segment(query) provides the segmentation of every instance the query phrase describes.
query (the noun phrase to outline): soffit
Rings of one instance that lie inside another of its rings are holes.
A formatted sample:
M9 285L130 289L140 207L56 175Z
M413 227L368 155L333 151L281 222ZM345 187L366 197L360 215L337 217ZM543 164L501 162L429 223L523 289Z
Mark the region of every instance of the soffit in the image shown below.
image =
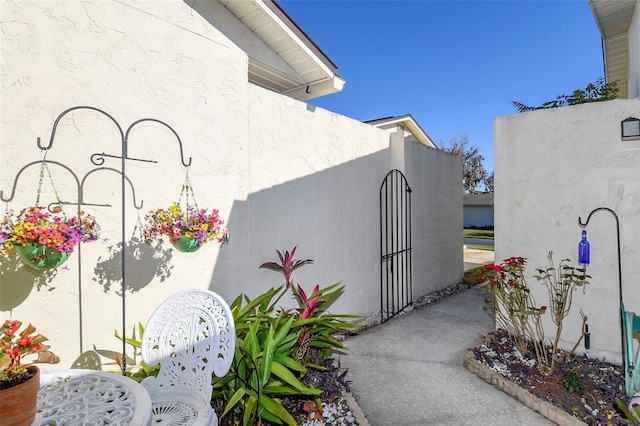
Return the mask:
M378 128L389 130L396 127L400 127L411 134L416 141L430 147L438 149L437 146L429 136L414 119L410 113L402 116L387 117L373 120L366 121L364 122Z
M620 89L618 98L628 98L629 43L628 34L635 8L638 0L588 0L603 40L602 44L604 60L605 76L606 83L617 81Z
M249 81L266 88L301 100L308 99L341 91L345 81L335 73L337 68L333 63L284 11L274 0L219 0L230 12L271 49L293 70L294 74L277 69L254 58L249 57Z
M593 13L601 33L604 38L617 35L621 33L626 33L629 29L637 1L633 0L588 0Z

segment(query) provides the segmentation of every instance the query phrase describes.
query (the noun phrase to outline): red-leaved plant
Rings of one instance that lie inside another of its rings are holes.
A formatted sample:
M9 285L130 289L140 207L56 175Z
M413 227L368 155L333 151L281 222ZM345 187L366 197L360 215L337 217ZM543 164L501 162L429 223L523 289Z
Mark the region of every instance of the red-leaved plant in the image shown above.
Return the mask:
M19 384L27 380L30 376L27 369L31 363L45 363L54 364L60 361L59 357L47 350L51 347L42 344L49 339L40 334L35 334L36 328L30 324L19 332L22 322L15 320L6 320L3 325L0 334L0 389L10 388ZM31 354L37 354L37 359L28 364L22 364L22 358Z
M360 317L353 315L337 315L328 313L327 309L344 293L344 286L337 282L322 289L318 283L308 296L301 286L294 283L291 277L295 270L307 264L314 264L312 259L300 260L294 259L297 245L290 251L277 251L280 262L265 262L259 267L282 273L285 279L285 287L270 308L274 308L284 293L291 289L294 298L298 304L297 312L298 320L294 323L298 330L298 347L296 351L296 360L305 365L308 361L312 352L316 352L326 348L341 347L329 333L342 329L355 327L343 321L344 319Z

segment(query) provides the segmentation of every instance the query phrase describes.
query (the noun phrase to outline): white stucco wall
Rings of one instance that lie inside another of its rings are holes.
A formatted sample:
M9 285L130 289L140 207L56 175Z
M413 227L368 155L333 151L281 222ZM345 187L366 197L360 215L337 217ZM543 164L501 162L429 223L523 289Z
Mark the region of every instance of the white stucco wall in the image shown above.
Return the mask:
M640 312L640 290L634 280L640 272L640 254L635 235L640 223L638 204L640 200L640 182L637 177L640 158L640 141L620 142L620 122L640 109L640 99L594 103L499 117L495 118L495 152L496 184L495 199L496 261L513 256L528 257L528 281L539 305L549 305L544 286L533 278L536 269L548 267L547 252L552 249L556 264L566 257L577 263L577 246L581 231L578 225L578 216L584 221L592 210L598 207L608 207L616 212L620 220L621 256L624 302L628 311ZM615 219L610 213L599 211L592 216L587 229L591 250L591 264L587 271L592 277L585 291L577 290L570 315L565 321L563 345L568 348L580 337L580 309L587 315L591 338L591 355L621 362L621 336ZM550 337L556 331L547 317L545 327ZM585 350L581 344L578 352Z
M406 172L407 178L412 189L412 244L414 296L419 296L461 281L463 272L463 241L462 212L463 192L460 185L462 174L462 162L461 158L436 149L426 148L415 142L407 146L406 156L410 158L411 166Z
M379 186L390 166L389 135L385 131L268 91L247 83L247 54L227 35L241 30L217 7L193 9L183 2L1 2L0 191L10 201L1 205L16 210L34 204L41 156L35 138L47 144L54 121L63 110L76 105L96 106L108 112L124 129L139 118L155 118L170 124L181 138L186 157L193 158L189 174L200 207L219 209L231 232L229 244L219 248L214 242L189 255L171 250L167 241L155 249L137 240L136 218L177 200L185 174L175 136L160 124L145 122L135 126L128 138L128 157L154 159L157 163L127 161L126 172L134 191L127 184L125 206L125 236L133 241L127 258L126 329L147 319L160 302L184 287L211 288L230 301L243 291L252 297L283 282L278 273L257 269L261 263L278 259L275 250L298 247L297 258L316 260L293 277L306 288L342 281L347 287L344 297L335 304L334 312L369 314L379 309ZM116 125L100 113L83 110L70 113L60 120L53 146L46 155L61 199L78 204L102 225L102 241L84 245L62 268L43 274L21 267L14 253L0 264L0 317L32 322L51 342L62 363L52 368L67 368L83 350L121 350L113 333L121 328L120 265L122 217L120 160L107 159L101 171L89 160L93 153L121 154L121 138ZM462 270L461 242L442 230L461 225L461 199L448 194L459 191L458 163L449 155L422 146L411 148L414 184L414 249L429 253L432 268L415 272L416 296L457 282ZM54 201L53 192L45 181L43 204ZM138 203L144 203L139 212L133 206L133 191ZM77 206L65 207L73 215Z
M249 188L244 156L247 151L247 55L182 2L145 2L124 4L117 2L4 2L0 3L2 19L1 63L1 188L7 198L17 175L24 165L43 158L35 144L37 136L48 142L54 119L66 108L77 105L92 105L106 110L125 128L134 121L148 116L171 124L183 140L186 155L194 157L190 176L201 206L220 208L223 217L229 217L234 199L246 197ZM0 306L3 316L33 322L51 341L67 367L79 353L79 348L119 348L112 334L120 327L119 286L119 251L115 249L121 230L120 174L107 170L90 175L84 184L84 203L112 204L111 208L82 206L100 221L103 241L87 245L70 259L66 268L42 275L17 266L16 258L2 264ZM218 249L213 243L192 256L172 253L165 244L163 250L151 254L144 245L128 262L127 323L145 322L159 302L181 288L206 285L213 271ZM184 174L175 137L161 126L143 124L136 127L129 138L129 157L156 159L157 164L129 162L126 169L138 199L144 201L141 217L150 209L166 206L178 197ZM62 119L48 159L66 165L81 181L94 166L89 160L91 153L121 154L120 136L115 125L102 115L84 110ZM38 173L37 164L21 173L12 202L2 206L18 210L35 202ZM63 200L78 202L78 187L69 171L52 164L53 177ZM126 236L132 236L137 215L128 194ZM120 161L111 159L104 166L120 170ZM45 203L53 201L51 188L46 186ZM73 215L75 208L69 207L66 212ZM95 267L103 267L96 276Z

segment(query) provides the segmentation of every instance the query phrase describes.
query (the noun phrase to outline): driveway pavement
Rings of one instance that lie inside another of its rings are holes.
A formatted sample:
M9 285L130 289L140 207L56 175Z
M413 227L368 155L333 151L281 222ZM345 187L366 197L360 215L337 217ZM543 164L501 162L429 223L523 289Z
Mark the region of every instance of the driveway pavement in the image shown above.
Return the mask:
M549 421L462 367L466 349L477 344L481 336L494 329L494 320L484 308L484 295L479 288L471 288L445 298L347 338L345 342L350 351L340 357L342 368L348 368L347 379L352 380L351 391L371 426L413 426L417 425L494 426L532 426L553 425ZM491 261L484 254L477 257L470 263Z

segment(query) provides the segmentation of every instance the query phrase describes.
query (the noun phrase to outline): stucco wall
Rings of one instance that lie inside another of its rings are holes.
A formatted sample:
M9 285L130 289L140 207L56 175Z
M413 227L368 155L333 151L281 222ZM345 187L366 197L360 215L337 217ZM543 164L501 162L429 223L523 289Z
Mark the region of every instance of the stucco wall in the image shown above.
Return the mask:
M185 174L176 137L158 122L136 124L128 138L128 157L152 159L157 163L127 161L124 234L129 242L127 253L126 325L129 330L139 321L145 323L155 307L168 296L187 287L211 288L230 301L243 291L252 297L283 282L278 273L257 269L261 263L278 259L275 250L298 247L297 258L314 258L315 265L301 268L294 278L306 288L342 281L348 287L344 297L334 307L334 311L366 315L379 309L379 245L378 188L390 166L388 132L259 88L247 83L247 55L228 37L231 17L211 5L215 18L182 2L1 2L0 184L6 208L18 209L35 203L41 153L35 145L38 136L47 144L54 121L63 110L76 105L96 106L111 114L124 130L136 120L149 117L169 123L180 136L186 159L192 158L189 176L201 208L219 208L231 231L230 242L221 248L211 242L192 255L173 251L167 241L152 247L140 241L137 221L151 209L165 207L178 198ZM63 268L41 274L20 266L14 251L0 269L0 315L33 323L47 337L64 362L55 368L68 367L82 351L94 348L119 351L121 346L112 334L121 328L120 266L122 217L120 160L107 158L101 170L89 160L93 153L121 154L121 136L115 123L98 112L83 110L70 113L61 119L52 148L47 153L54 181L70 215L79 207L96 217L102 227L102 241L84 245ZM420 146L411 148L415 199L414 228L419 236L416 250L437 251L425 265L433 266L414 274L415 294L456 283L462 270L461 242L451 236L460 234L462 200L457 198L460 170L453 156ZM45 178L43 205L54 201L53 191ZM424 285L421 274L428 274L429 285ZM293 306L286 296L282 304Z
M405 171L412 190L412 214L413 272L414 296L419 296L461 281L463 272L462 209L463 192L460 186L462 171L462 158L431 148L426 149L418 143L411 143L406 149L411 167Z
M138 119L148 117L160 119L173 126L182 139L186 156L194 156L190 176L201 206L220 208L223 217L229 217L234 199L246 197L249 190L245 154L248 146L246 55L183 2L141 2L136 4L113 2L4 2L0 3L2 18L1 61L1 189L7 198L17 175L25 165L43 158L35 144L37 136L48 142L54 119L66 108L76 105L96 105L111 114L125 128ZM111 169L87 175L95 166L89 160L92 153L121 154L119 129L105 116L84 110L66 117L60 122L54 144L46 157L65 166L50 166L62 201L78 202L78 184L83 180L84 203L107 204L111 207L81 206L97 218L102 227L102 241L85 245L80 253L74 253L66 266L46 275L19 268L15 257L2 264L0 307L3 316L33 322L50 340L68 367L83 348L119 348L113 334L120 325L120 242L121 219L120 160L108 159L103 166ZM191 257L171 251L166 243L155 251L139 243L128 257L127 323L145 322L159 302L183 287L207 285L219 250L213 243ZM127 168L138 202L144 202L141 217L150 209L166 206L178 197L184 174L175 137L163 126L142 123L128 136L129 157L156 159L155 163L128 162ZM39 169L37 164L22 171L12 201L2 206L18 210L35 202ZM133 236L137 213L128 187L126 229L127 238ZM49 185L45 182L43 204L55 201ZM67 213L73 215L76 207L68 206Z
M580 238L579 216L584 221L592 210L598 207L607 207L614 210L619 217L622 255L623 298L628 311L640 312L640 291L634 279L640 272L640 254L635 235L640 223L638 204L640 200L640 183L638 179L638 166L640 159L640 141L620 142L620 122L640 109L640 99L587 104L500 117L495 118L495 154L496 182L495 201L496 261L512 256L528 257L527 276L539 305L549 305L543 284L533 278L536 269L548 267L547 252L552 250L556 264L566 257L577 263L577 244ZM591 264L587 270L592 278L584 293L579 289L575 294L571 314L565 321L563 345L568 348L578 339L580 331L580 309L587 315L591 338L591 355L621 361L621 332L619 302L615 217L600 210L592 216L587 228L591 249ZM549 336L556 332L547 316L545 326ZM578 352L585 350L581 344Z

